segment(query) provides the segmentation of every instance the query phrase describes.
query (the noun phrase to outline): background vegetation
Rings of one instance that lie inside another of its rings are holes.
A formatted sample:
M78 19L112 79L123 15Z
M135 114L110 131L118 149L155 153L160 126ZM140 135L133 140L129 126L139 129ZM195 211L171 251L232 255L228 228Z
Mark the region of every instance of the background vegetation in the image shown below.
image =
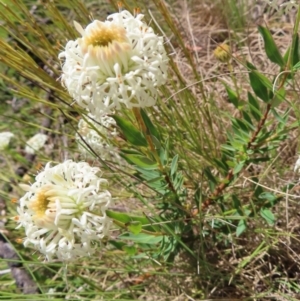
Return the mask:
M265 2L220 0L124 1L123 6L130 11L138 6L157 33L165 35L170 61L168 85L161 87L157 105L142 112L142 118L155 140L157 152L150 152L142 134L141 140L131 139L130 133L140 134L134 114L125 110L118 113L120 139L114 142L128 163L128 168L123 168L113 162L100 160L96 155L89 162L102 168L116 203L110 214L119 224L92 258L84 258L73 263L46 263L34 250L24 248L19 242L24 235L22 229L15 230L16 201L23 195L17 183L34 181L34 176L48 161L61 162L67 159L86 160L78 152L75 136L78 121L83 112L72 100L59 81L61 70L58 54L69 39L75 39L78 35L72 23L73 19L85 26L93 19L103 20L109 14L118 10L116 2L66 0L56 1L13 0L1 1L0 58L0 131L12 131L16 137L0 155L1 173L1 252L0 298L6 300L300 300L300 263L298 175L293 172L297 156L299 125L299 45L298 34L300 15L296 8L287 11L270 7ZM29 155L24 152L26 141L38 132L47 133L48 141L44 148L35 155ZM28 277L26 281L18 277L19 270L23 270Z

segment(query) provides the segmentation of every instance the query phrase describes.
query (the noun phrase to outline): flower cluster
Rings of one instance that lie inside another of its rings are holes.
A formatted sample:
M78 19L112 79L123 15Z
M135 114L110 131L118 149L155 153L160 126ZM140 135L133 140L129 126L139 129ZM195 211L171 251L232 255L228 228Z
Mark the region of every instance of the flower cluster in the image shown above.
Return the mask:
M134 16L125 10L111 15L103 22L95 20L84 29L75 21L75 27L82 37L68 42L64 51L59 54L59 58L63 60L61 81L72 97L81 106L86 109L96 118L110 112L115 109L120 109L122 103L128 108L153 106L156 101L158 86L165 84L167 77L167 66L168 58L164 46L163 37L157 36L152 29L142 21L144 15L140 14Z
M105 188L107 181L99 176L100 169L95 167L90 167L87 163L83 162L77 163L70 160L52 167L49 162L43 171L37 175L35 183L30 186L22 185L27 192L20 200L18 211L19 215L15 218L19 225L18 227L24 227L26 235L24 243L25 246L31 245L44 254L50 262L55 256L60 260L68 261L80 256L90 255L95 251L96 242L101 240L105 235L107 235L111 225L111 221L106 215L106 209L111 205L112 201L111 195Z
M48 136L44 134L40 133L37 133L37 134L30 138L26 143L25 152L29 154L34 154L42 148L45 144L48 138Z

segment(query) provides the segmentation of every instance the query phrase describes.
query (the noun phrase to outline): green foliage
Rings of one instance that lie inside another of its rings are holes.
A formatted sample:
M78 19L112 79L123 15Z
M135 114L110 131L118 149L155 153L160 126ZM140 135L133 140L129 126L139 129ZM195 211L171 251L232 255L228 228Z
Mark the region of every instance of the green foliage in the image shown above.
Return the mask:
M113 117L115 120L121 131L124 135L127 141L132 144L136 146L147 146L147 142L144 136L143 137L143 133L136 129L134 125L128 120L119 116L114 115Z
M239 100L238 95L234 90L229 87L230 86L225 85L226 91L228 95L228 99L238 110L239 106Z
M272 87L272 85L270 81L264 76L256 70L256 69L251 63L247 63L247 67L248 67L250 71L249 74L250 84L252 88L254 93L261 99L265 102L268 102L270 99L269 95L269 91Z
M275 43L273 38L269 30L269 29L266 28L261 26L258 26L258 29L264 39L265 49L267 55L270 60L271 61L277 64L281 67L283 68L285 64L284 60L281 55L277 46Z

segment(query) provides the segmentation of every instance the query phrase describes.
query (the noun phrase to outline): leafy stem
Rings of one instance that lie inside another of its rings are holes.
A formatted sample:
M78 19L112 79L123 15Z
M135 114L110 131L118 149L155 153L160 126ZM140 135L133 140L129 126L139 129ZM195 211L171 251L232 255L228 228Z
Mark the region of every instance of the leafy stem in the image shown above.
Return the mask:
M139 108L133 108L133 112L138 123L140 127L140 129L143 133L147 141L150 148L151 153L154 157L158 165L160 172L162 173L167 184L169 189L176 195L176 199L177 203L181 203L177 201L179 200L179 199L177 195L177 192L168 173L166 171L156 150L151 134L144 121Z

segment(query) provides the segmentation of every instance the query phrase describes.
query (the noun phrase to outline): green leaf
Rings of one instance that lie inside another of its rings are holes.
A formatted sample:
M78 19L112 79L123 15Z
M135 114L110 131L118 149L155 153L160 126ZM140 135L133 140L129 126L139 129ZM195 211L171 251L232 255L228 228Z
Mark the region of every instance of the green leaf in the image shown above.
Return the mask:
M273 108L279 105L285 100L286 90L283 86L281 89L277 90L275 96L273 98L272 102L272 106Z
M218 182L215 177L211 172L210 168L209 167L205 167L203 171L205 175L209 181L216 185Z
M113 115L112 117L114 118L118 126L121 130L127 140L127 141L136 146L142 146L146 147L147 145L147 141L142 132L141 132L137 129L134 126L131 122L119 116Z
M120 222L126 226L126 224L134 223L136 222L140 223L143 229L150 231L159 231L159 227L157 226L151 226L150 223L151 223L146 216L137 216L129 215L125 213L112 211L111 210L107 210L106 212L107 216L116 221Z
M259 197L261 199L265 199L271 201L275 200L276 198L276 196L272 193L268 192L264 192L260 194Z
M124 226L127 226L128 230L132 233L135 234L139 234L142 230L142 226L141 222L137 221L133 221L133 222L128 223Z
M267 28L260 26L258 26L258 29L262 36L264 40L265 48L266 53L268 57L272 62L277 64L281 67L284 67L285 63L283 58L280 53L269 30Z
M137 176L142 178L148 181L156 179L163 179L163 178L162 174L158 171L154 169L144 169L137 167L134 168L140 173Z
M234 175L239 173L243 168L245 164L245 162L243 161L239 163L234 167L233 173Z
M228 98L229 102L233 104L236 108L239 108L239 101L237 93L228 86L226 84L225 86L228 96Z
M214 158L213 157L213 162L215 162L216 166L221 169L225 171L228 171L228 166L221 160ZM236 149L231 148L234 150ZM226 144L225 147L226 149Z
M292 58L292 66L293 66L299 62L300 60L300 53L299 40L299 36L297 33L297 35L293 37L297 40L295 40L295 45L294 52Z
M248 96L249 108L252 115L255 119L256 121L260 121L261 117L262 117L262 113L261 113L259 104L256 98L249 92L248 91Z
M293 72L294 71L298 70L300 67L300 53L299 40L299 36L298 34L293 38L297 39L295 41L295 46L294 51L292 55L291 64ZM292 47L289 47L284 56L284 60L286 64L287 63L289 56L291 48ZM290 76L289 77L290 79Z
M123 242L122 242L115 240L109 240L108 242L116 248L116 249L123 250L124 245L127 245Z
M216 178L215 180L209 169L208 168L204 170L204 172L209 181L208 182L210 191L213 192L217 184Z
M160 142L155 136L151 135L151 138L153 143L156 150L160 150L161 148L161 143Z
M178 160L179 156L177 155L172 159L171 168L171 176L173 176L177 170L178 164Z
M299 62L295 64L293 68L293 71L296 71L300 69L300 62Z
M247 226L246 221L243 219L241 219L238 224L236 230L236 234L237 238L239 236L246 230Z
M137 243L146 244L157 244L163 240L164 236L156 236L143 233L136 234L126 233L119 236L119 238L123 240L129 240Z
M241 203L239 199L236 195L233 194L232 197L233 203L233 207L237 210L237 214L239 215L243 215L243 212L241 210Z
M255 94L265 102L268 102L269 100L269 96L268 91L267 84L264 77L256 71L254 66L248 62L247 61L247 66L250 70L249 74L250 84ZM268 87L269 85L272 89L272 86L269 82Z
M128 154L122 154L122 157L126 159L130 164L133 164L139 167L147 169L156 169L158 165L157 164L157 163L142 155Z
M147 130L149 133L149 135L151 135L157 138L157 140L160 140L160 135L158 131L154 125L153 124L149 117L147 116L146 112L142 109L140 110L141 114L141 115L146 126Z
M160 159L162 164L165 165L168 163L169 155L169 139L167 139L165 143L164 149L163 147L160 148L159 153Z
M122 249L124 250L122 251L125 251L128 255L132 256L136 254L137 252L137 250L135 246L132 246L124 245Z
M241 130L246 133L247 133L252 129L249 129L248 125L243 122L245 121L237 118L234 118L232 121L233 126L237 129L240 130Z
M224 144L222 146L221 144L221 149L228 150L232 152L235 152L236 150L232 145Z
M245 111L242 112L243 115L243 119L240 121L244 124L251 130L252 129L253 131L257 129L256 128L253 124L253 122L250 115Z
M267 208L261 208L260 213L260 214L265 220L269 225L274 225L275 221L276 221L275 217L271 211Z
M276 110L272 109L272 113L276 119L280 124L281 125L282 125L281 129L285 128L287 121L290 116L290 111L288 110L285 114L281 115L283 114L278 114L278 112ZM296 125L299 126L299 122L298 120ZM290 125L290 129L291 128L294 126Z
M241 112L243 113L244 120L243 121L248 127L249 128L253 130L257 129L256 128L253 124L253 122L250 115L245 111Z

